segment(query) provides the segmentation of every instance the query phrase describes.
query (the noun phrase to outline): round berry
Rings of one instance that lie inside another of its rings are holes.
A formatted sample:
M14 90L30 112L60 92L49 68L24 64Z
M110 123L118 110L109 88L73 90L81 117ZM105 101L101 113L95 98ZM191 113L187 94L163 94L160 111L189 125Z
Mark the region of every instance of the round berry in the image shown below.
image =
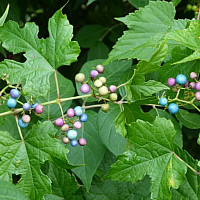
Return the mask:
M73 128L80 129L82 126L81 122L77 121L75 122L74 122L73 126L75 127Z
M109 95L109 99L112 101L116 101L118 97L117 93L112 93Z
M83 108L80 106L76 106L74 109L76 117L77 116L81 116L83 113Z
M187 77L185 75L181 74L180 74L176 76L176 83L181 84L179 85L184 85L187 81Z
M200 90L200 82L198 82L195 84L195 88L198 90Z
M15 108L16 104L17 106L17 101L13 98L9 98L6 103L7 107L10 108Z
M159 103L160 105L165 106L167 105L168 101L165 97L161 97L163 98L160 98Z
M23 115L22 117L22 121L28 123L30 122L31 118L29 115Z
M83 94L87 94L90 90L90 86L87 84L83 84L80 89L80 90Z
M108 94L109 92L107 87L105 86L101 86L103 87L100 87L98 91L101 96L104 96Z
M190 73L190 78L192 79L196 79L197 77L197 73L193 72Z
M15 89L11 89L10 94L11 97L16 99L17 98L18 98L20 94L19 90Z
M107 112L109 110L110 106L109 104L103 104L102 103L101 108L103 112Z
M104 66L99 64L99 65L96 66L96 70L100 73L102 74L104 71Z
M200 101L200 91L199 91L195 93L195 97L197 101Z
M102 86L103 84L98 78L95 82L94 80L94 86L98 88Z
M169 103L168 109L170 113L175 114L178 112L179 108L177 104L175 103L171 103L170 105Z
M38 104L39 103L34 103L36 104L31 105L31 108L35 109L35 108Z
M69 130L69 125L68 124L64 124L61 128L62 131L65 132Z
M74 139L75 140L71 140L70 144L72 144L70 145L74 147L78 145L78 141Z
M67 137L71 140L76 138L77 136L77 131L73 130L69 130L67 133Z
M185 86L185 88L189 87L190 83L188 80L187 81L184 86Z
M112 93L116 92L117 88L115 85L111 85L109 88L109 91Z
M80 116L80 121L82 122L86 122L88 119L88 115L84 113Z
M29 123L23 122L22 119L19 119L18 121L18 125L22 128L26 128L27 127Z
M106 82L106 78L104 77L100 77L99 79L102 83L103 84L107 83Z
M79 141L78 141L81 146L84 146L88 143L87 142L85 138L80 138Z
M168 81L168 85L172 87L173 86L176 84L176 79L172 78L169 78Z
M74 109L73 108L69 108L67 111L67 116L71 118L72 117L74 117L75 113Z
M189 88L195 89L196 87L196 83L194 82L190 82L189 86L191 87Z
M91 77L94 78L98 76L99 74L97 70L92 70L90 73Z
M61 118L57 118L59 119L56 119L55 123L58 127L62 127L64 124L64 120Z
M38 115L39 114L43 113L44 109L44 107L40 104L39 104L35 107L35 111Z
M31 106L29 103L24 103L23 105L23 109L27 111L28 110L32 107Z
M75 77L75 81L81 83L85 80L85 75L82 73L78 73Z
M62 140L64 144L68 144L69 142L69 138L67 138L66 136L62 138Z

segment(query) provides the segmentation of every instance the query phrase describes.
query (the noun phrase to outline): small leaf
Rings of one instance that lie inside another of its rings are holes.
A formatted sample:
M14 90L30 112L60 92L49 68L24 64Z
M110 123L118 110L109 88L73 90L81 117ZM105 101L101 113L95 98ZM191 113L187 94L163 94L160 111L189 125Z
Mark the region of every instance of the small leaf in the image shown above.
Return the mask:
M9 10L10 5L8 4L6 9L4 13L0 19L0 25L1 27L4 23L7 17Z

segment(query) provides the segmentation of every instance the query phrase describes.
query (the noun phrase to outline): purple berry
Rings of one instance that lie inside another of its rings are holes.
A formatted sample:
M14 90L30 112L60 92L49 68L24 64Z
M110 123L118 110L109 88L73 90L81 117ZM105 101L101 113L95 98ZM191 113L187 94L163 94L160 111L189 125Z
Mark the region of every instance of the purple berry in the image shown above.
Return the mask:
M98 76L99 74L97 70L92 70L90 73L91 77L94 78Z
M199 91L195 93L196 100L199 101L200 101L200 92Z
M74 117L75 113L74 109L73 108L69 108L67 111L67 116L71 118L72 117Z
M196 79L197 78L197 74L195 72L191 72L190 75L191 80L192 79Z
M112 93L114 93L117 89L118 88L114 85L112 85L109 87L109 91Z
M97 65L96 68L97 71L102 74L104 71L104 66L102 65Z
M169 78L168 81L168 85L172 87L173 86L176 84L176 79L174 78Z
M23 109L27 111L28 110L32 107L31 106L29 103L24 103L23 105Z
M197 90L200 90L200 82L197 82L195 86Z
M60 127L62 127L64 124L64 122L62 118L58 118L57 120L56 118L55 124Z
M74 122L73 126L75 127L73 128L80 129L82 126L81 122L77 121L75 122Z
M184 86L185 86L185 88L189 87L190 83L188 80L187 81Z
M15 89L13 89L10 91L10 95L12 98L16 98L15 99L19 97L20 93L19 90Z
M87 143L86 139L85 138L81 138L79 139L79 143L81 146L85 146Z
M80 89L80 90L83 94L87 94L90 90L90 86L87 84L83 84Z
M39 104L35 107L35 111L38 115L39 114L43 113L44 109L44 107L40 104Z
M189 86L191 87L189 88L195 89L196 85L196 83L194 82L190 82Z
M21 119L22 119L23 122L28 123L30 122L31 118L29 115L23 115Z

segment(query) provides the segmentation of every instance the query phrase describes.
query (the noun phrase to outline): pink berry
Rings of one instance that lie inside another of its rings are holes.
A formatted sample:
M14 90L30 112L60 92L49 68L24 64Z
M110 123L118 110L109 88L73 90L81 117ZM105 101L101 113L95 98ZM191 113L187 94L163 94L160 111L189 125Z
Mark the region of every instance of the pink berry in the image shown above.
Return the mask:
M102 74L104 71L104 66L102 65L97 65L96 68L97 71Z
M64 122L62 118L58 118L57 120L56 118L55 124L60 127L62 127L64 124Z
M39 104L35 107L35 111L38 115L39 114L43 113L44 109L44 107L40 104Z
M73 126L75 127L73 128L80 129L82 125L81 122L77 121L75 122L74 122Z
M98 76L99 74L97 70L92 70L90 73L91 77L94 78Z
M194 82L190 82L189 86L191 87L189 88L195 89L196 85L196 83Z
M200 82L197 82L195 86L197 90L200 90Z
M176 79L174 78L169 78L168 81L168 85L172 87L173 86L176 84Z
M31 119L32 118L28 115L23 115L22 117L22 121L26 123L29 123Z
M117 90L117 87L115 85L111 85L109 88L110 92L113 93Z
M185 86L185 88L189 87L190 82L187 80L187 81L184 86Z
M73 108L69 108L67 111L67 116L71 118L72 117L74 117L75 113L74 109Z
M190 75L191 80L192 79L196 79L197 78L197 74L195 72L191 72Z
M196 100L199 101L200 101L200 92L199 91L195 93Z
M83 84L80 89L81 92L85 94L87 94L90 90L90 86L87 84Z
M61 128L62 131L65 132L69 130L69 125L68 124L64 124Z
M86 139L85 138L81 138L79 139L79 143L81 146L85 146L87 143Z

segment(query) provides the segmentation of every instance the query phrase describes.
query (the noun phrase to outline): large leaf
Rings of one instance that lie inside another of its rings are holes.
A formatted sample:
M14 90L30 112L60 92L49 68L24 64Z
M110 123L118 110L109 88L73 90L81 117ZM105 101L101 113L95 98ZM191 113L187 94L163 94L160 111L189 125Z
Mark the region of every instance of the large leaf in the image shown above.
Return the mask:
M53 126L51 122L46 122L42 123L38 122L38 123L34 125L32 129L29 133L25 138L25 142L12 138L8 132L0 132L0 155L1 159L0 168L0 178L5 180L12 181L12 174L20 175L20 179L17 185L31 200L42 199L44 194L51 192L50 185L50 181L47 176L42 173L40 169L41 164L48 160L61 167L67 168L71 167L66 159L66 155L68 151L54 136L57 131Z
M176 132L173 125L170 120L165 120L167 119L157 117L153 124L139 120L136 122L131 124L129 128L128 127L129 142L134 145L133 149L129 150L122 155L118 157L118 161L112 166L110 171L107 176L107 178L111 178L112 180L123 181L130 181L133 183L143 178L146 174L150 176L151 180L151 199L156 200L171 199L171 194L170 187L177 189L184 180L187 169L185 164L176 157L175 152L174 139Z
M76 60L80 50L77 42L72 42L71 40L73 36L72 31L72 27L69 23L66 16L62 14L62 10L58 10L54 15L49 21L48 27L49 33L49 38L45 39L39 39L38 34L39 28L33 23L27 23L23 28L19 28L19 26L15 21L10 21L4 24L0 29L0 39L3 43L3 47L14 54L21 53L25 52L24 56L28 59L23 63L18 62L13 60L5 60L0 63L0 75L5 74L5 73L9 75L9 79L11 83L23 82L23 89L24 93L32 95L35 97L39 96L43 96L47 94L50 89L50 83L49 79L51 74L53 74L56 69L63 65L68 65Z

